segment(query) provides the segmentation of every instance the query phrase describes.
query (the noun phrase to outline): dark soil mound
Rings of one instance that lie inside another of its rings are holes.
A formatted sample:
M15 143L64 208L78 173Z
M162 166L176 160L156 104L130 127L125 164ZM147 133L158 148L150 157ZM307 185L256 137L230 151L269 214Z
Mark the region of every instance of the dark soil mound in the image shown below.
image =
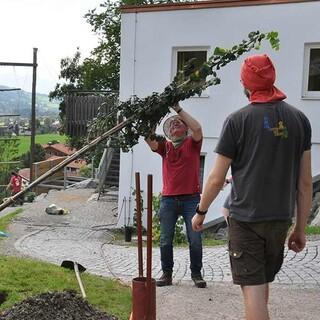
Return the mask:
M95 309L73 291L63 291L65 292L45 293L27 299L15 305L11 308L0 315L0 320L117 320L118 318L99 311Z

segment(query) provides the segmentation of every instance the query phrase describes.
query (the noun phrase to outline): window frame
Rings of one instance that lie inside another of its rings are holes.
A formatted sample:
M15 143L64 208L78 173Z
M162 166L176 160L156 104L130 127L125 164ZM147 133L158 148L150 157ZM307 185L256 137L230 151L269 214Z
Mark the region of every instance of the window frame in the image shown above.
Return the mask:
M171 81L173 80L175 76L177 71L178 60L178 52L193 51L205 51L206 53L207 59L208 59L210 52L210 46L175 46L173 47L172 48L172 58L171 77ZM196 95L190 98L208 98L209 96L209 88L206 88L202 93L200 96Z
M320 100L320 90L318 91L309 91L308 88L309 75L310 61L310 53L311 49L320 49L320 42L317 42L313 43L305 43L304 46L304 53L303 72L303 76L302 95L302 99L319 100Z

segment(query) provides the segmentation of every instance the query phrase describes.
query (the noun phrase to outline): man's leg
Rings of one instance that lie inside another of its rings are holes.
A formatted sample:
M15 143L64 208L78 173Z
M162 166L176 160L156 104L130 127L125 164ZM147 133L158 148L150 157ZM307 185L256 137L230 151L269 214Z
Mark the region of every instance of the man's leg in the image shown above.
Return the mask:
M162 197L160 204L159 218L160 216L160 245L161 263L163 274L157 282L157 286L164 286L172 284L172 272L174 263L173 260L173 240L174 236L175 226L178 216L176 212L176 199L169 197Z
M263 285L247 286L241 286L244 298L245 308L246 320L269 320L268 306L269 286L268 284L261 284Z
M200 232L197 232L192 229L192 217L194 216L196 207L200 199L198 197L194 197L190 199L183 202L183 212L182 214L185 222L188 240L189 244L190 260L190 267L191 271L192 279L197 287L202 288L206 287L206 283L203 279L201 274L202 264L202 256L203 252L202 247L202 236Z

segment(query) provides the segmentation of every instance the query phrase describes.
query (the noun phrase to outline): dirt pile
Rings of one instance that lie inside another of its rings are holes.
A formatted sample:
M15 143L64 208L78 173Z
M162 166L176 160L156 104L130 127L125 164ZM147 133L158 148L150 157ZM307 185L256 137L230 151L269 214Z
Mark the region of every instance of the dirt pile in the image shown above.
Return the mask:
M95 309L73 291L63 291L65 292L45 293L27 299L15 305L11 308L0 315L0 320L75 320L117 320L118 318Z

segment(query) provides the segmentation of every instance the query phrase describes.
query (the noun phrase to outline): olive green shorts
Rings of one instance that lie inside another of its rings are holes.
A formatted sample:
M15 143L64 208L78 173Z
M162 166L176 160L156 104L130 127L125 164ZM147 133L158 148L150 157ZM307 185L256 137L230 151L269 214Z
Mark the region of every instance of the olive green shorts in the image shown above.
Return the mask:
M287 221L250 222L244 222L229 218L229 253L233 280L234 284L245 286L265 284L273 281L276 275L279 271L283 262L284 246L288 230L290 226L291 222Z

